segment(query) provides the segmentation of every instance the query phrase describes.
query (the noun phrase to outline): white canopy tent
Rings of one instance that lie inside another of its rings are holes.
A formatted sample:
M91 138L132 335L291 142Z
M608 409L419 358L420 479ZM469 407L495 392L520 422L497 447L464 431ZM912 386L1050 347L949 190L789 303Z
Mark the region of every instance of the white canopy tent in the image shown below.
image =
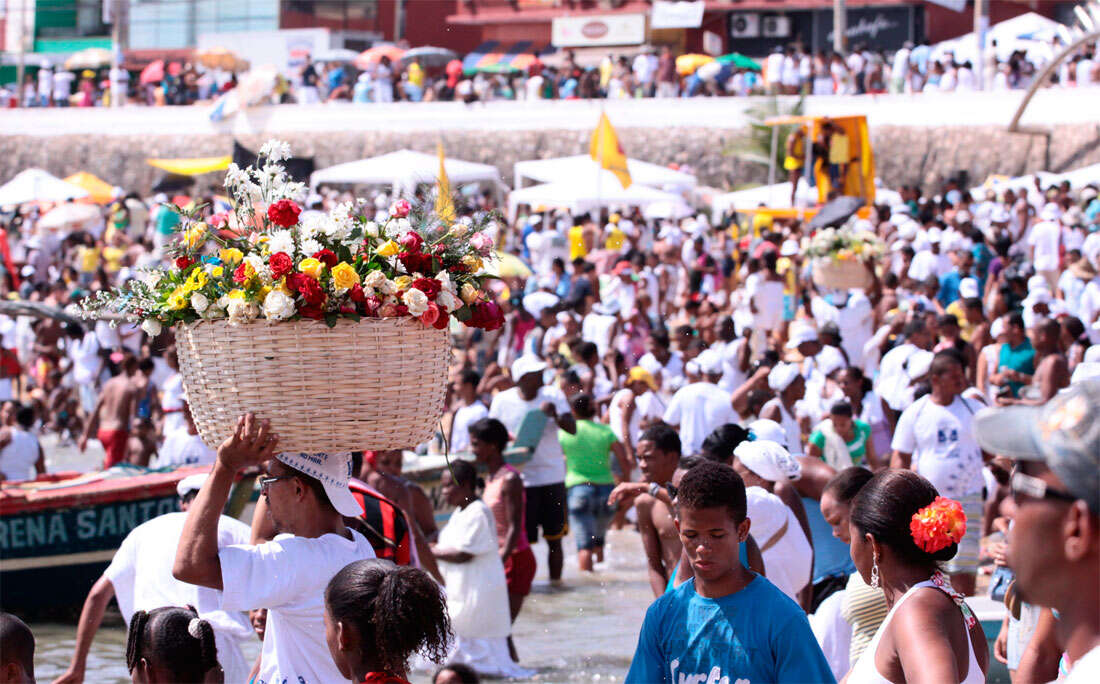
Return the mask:
M514 166L514 189L522 189L525 179L539 183L570 182L578 178L592 179L594 185L598 176L603 187L621 187L621 184L611 171L601 170L598 163L587 154L548 159L517 162ZM666 190L686 190L695 186L697 182L694 175L678 171L659 165L628 158L627 165L632 182L655 188Z
M672 208L683 203L683 199L678 195L635 183L625 190L618 182L606 183L597 191L596 186L585 179L575 179L570 182L547 183L512 191L509 196L509 216L514 218L519 205L528 205L537 210L557 208L565 208L576 214L604 207L639 207L643 210L651 204L665 203Z
M89 193L82 188L64 181L41 169L32 168L24 170L0 187L0 206L16 205L31 202L59 202L86 197Z
M362 160L340 164L316 171L311 176L310 182L312 187L327 183L367 185L391 185L396 195L404 192L411 193L419 183L436 183L439 175L439 159L437 155L427 154L406 149ZM491 182L499 189L501 182L499 171L494 166L455 159L445 158L445 169L451 186L477 182Z
M1033 12L1029 12L993 25L986 33L986 50L991 50L995 40L998 60L1006 60L1016 50L1023 50L1032 61L1041 62L1048 61L1054 57L1051 45L1053 38L1059 34L1059 28L1064 26L1058 22ZM938 60L949 52L954 54L956 61L977 61L978 38L976 33L971 32L950 40L944 41L932 46L932 57Z

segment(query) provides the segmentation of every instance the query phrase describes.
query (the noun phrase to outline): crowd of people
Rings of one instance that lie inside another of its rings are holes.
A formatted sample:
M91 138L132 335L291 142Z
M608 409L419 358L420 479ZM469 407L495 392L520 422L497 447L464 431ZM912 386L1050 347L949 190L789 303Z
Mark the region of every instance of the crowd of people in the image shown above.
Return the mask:
M801 42L777 47L756 63L691 61L685 68L669 46L645 49L634 55L608 54L596 63L580 65L571 49L545 63L538 54L522 69L465 69L462 61L425 64L420 58L394 60L385 55L359 66L350 61L314 61L307 55L303 63L276 77L268 99L273 103L448 101L480 102L510 100L725 96L770 94L839 95L1026 89L1064 44L1059 36L1047 42L1037 41L1001 56L995 40L979 65L970 58L922 42L906 42L892 51L856 43L848 54L809 50ZM185 105L208 101L238 85L237 73L205 68L196 62L172 63L153 79L120 67L71 71L43 62L35 74L27 73L21 90L13 83L5 88L0 100L27 107L110 106L112 99L133 105ZM1051 76L1049 86L1084 87L1100 85L1100 55L1095 44L1085 44Z
M132 531L84 605L71 666L60 682L82 682L89 648L112 595L130 626L126 665L137 681L201 681L216 669L229 681L333 681L397 682L429 660L450 663L435 681L469 681L472 676L528 677L511 632L541 563L554 585L562 584L566 540L574 544L580 573L606 568L610 528L637 529L655 602L647 612L627 681L883 681L983 681L991 656L1005 663L1016 681L1050 681L1067 667L1070 681L1094 681L1100 671L1100 446L1094 420L1100 401L1100 185L1036 184L996 193L945 186L936 194L906 187L901 202L849 220L887 245L883 257L865 259L870 287L844 290L817 283L806 250L812 230L799 219L694 216L680 221L649 221L626 207L609 215L522 210L512 223L497 220L496 244L530 268L503 275L496 292L506 320L498 330L451 329L455 347L444 422L436 441L471 460L453 459L439 491L450 517L440 530L424 488L404 476L402 451L317 456L282 452L264 416L242 416L234 436L215 449L203 443L191 418L170 331L151 337L135 325L2 315L0 470L4 480L26 480L50 469L48 441L103 445L104 467L208 465L210 474L180 481L181 512L156 518ZM162 262L179 217L163 203L128 194L105 206L101 218L58 230L39 229L39 207L22 207L8 220L1 296L58 311ZM1005 600L1010 609L992 655L965 599L981 591ZM236 477L258 471L260 497L251 528L221 515ZM33 639L16 618L3 616L3 664L33 672ZM245 663L238 644L256 634L264 641L259 663ZM307 200L307 212L347 199L324 189ZM493 212L491 196L479 195L462 213ZM527 447L527 460L509 464L511 445ZM378 194L370 202L384 214L390 198Z

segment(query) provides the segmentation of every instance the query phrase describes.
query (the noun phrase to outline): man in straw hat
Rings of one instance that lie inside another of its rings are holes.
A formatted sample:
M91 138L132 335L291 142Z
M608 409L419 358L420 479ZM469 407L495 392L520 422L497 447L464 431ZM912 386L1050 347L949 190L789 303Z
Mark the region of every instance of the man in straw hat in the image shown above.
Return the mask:
M358 532L347 527L343 516L354 517L364 513L348 486L352 465L351 454L276 453L278 436L271 433L269 422L247 414L239 419L234 433L220 445L213 469L188 512L176 553L173 574L180 581L221 590L220 607L228 612L267 608L268 614L258 681L292 681L329 682L343 679L330 657L325 638L323 592L331 578L348 563L376 557L370 543ZM259 480L260 490L278 534L272 541L257 545L235 545L218 549L216 525L237 474L244 468L263 464L267 474Z

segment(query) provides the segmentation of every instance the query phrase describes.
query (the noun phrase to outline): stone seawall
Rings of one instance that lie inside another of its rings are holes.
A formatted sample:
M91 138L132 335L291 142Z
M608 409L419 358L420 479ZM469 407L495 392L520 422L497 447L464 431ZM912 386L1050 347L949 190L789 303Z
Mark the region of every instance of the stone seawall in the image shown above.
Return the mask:
M1055 125L1049 138L1012 134L995 125L941 126L873 125L871 129L878 175L887 186L918 183L933 191L944 178L965 170L975 185L991 174L1019 175L1039 170L1064 171L1100 161L1100 122ZM513 183L512 165L517 161L582 153L587 150L588 130L550 129L546 130L451 130L434 133L390 131L302 132L270 133L235 136L244 145L256 150L269 136L288 140L297 155L315 157L318 168L405 148L434 153L437 141L442 141L449 157L497 165L506 183ZM148 135L128 135L124 129L105 134L52 136L0 135L0 181L28 167L40 167L60 176L83 170L128 189L147 190L161 172L145 164L147 157L186 157L222 155L231 151L234 135L227 132ZM632 157L661 164L688 164L696 171L701 184L727 189L767 181L767 168L742 160L733 150L744 129L725 127L619 128L620 142ZM199 182L218 183L217 174L210 174Z

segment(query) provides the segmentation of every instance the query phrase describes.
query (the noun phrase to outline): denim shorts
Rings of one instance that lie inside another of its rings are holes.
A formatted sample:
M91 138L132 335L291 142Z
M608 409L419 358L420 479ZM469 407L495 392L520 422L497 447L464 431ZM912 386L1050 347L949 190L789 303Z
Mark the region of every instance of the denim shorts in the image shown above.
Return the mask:
M604 538L614 512L606 502L614 487L610 484L605 485L586 483L569 487L567 496L570 526L575 535L577 550L590 550L604 545Z

